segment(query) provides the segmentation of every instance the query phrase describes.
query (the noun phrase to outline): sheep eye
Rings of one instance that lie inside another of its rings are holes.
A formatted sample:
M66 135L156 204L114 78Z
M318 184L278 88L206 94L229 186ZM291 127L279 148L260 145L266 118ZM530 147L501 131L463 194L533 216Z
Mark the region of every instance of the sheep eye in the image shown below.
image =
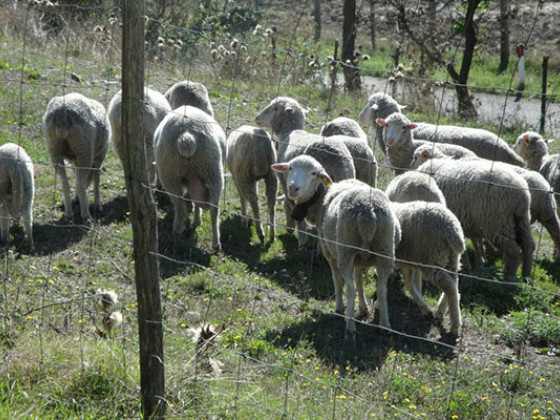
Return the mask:
M316 176L317 173L314 171L310 174L313 176Z

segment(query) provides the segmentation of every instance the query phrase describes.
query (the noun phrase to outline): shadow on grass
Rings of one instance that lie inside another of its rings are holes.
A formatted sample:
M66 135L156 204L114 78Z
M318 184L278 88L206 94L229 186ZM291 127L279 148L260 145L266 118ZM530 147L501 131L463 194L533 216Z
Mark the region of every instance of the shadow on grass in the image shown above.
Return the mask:
M551 259L549 258L545 258L538 261L538 265L539 265L546 271L548 275L550 275L556 284L560 284L560 258L555 258Z
M391 324L396 333L389 334L377 326L379 321L377 317L370 323L357 323L357 334L354 344L344 341L345 322L344 318L336 314L313 311L303 320L279 331L269 331L265 337L276 346L283 348L290 348L296 346L301 342L309 343L326 364L343 367L349 366L354 371L375 370L383 366L387 355L391 350L395 350L447 359L455 357L455 353L452 347L454 340L450 340L450 335L444 334L438 341L425 339L433 326L428 320L423 317L415 303L403 294L396 296L391 293L389 299L390 303L389 307Z
M166 279L178 274L183 273L187 274L202 269L200 266L206 267L210 266L212 251L202 248L198 246L198 236L196 230L189 235L177 236L172 234L173 224L173 211L165 213L164 217L158 219L158 245L159 253L164 257L160 257L160 273L161 279Z

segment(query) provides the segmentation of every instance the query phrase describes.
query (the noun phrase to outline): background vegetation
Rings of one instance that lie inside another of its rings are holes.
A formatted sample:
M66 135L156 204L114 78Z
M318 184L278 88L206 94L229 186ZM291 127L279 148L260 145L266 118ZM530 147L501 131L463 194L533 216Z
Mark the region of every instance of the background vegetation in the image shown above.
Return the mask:
M392 283L389 296L393 335L378 332L374 319L359 325L356 346L343 342L344 320L333 313L331 270L314 249L298 251L295 237L280 229L276 242L261 245L252 229L241 225L239 201L231 180L227 178L221 221L223 253L211 253L209 219L189 238L171 237L172 209L159 205L159 242L165 334L166 401L170 418L348 418L535 419L560 417L559 347L560 343L559 270L547 233L538 225L533 226L537 247L532 279L512 285L500 282L502 265L499 255L492 255L489 267L460 278L464 326L457 344L425 321L396 278ZM51 97L76 90L107 104L120 87L120 16L117 2L73 2L64 5L5 3L0 6L0 142L15 142L26 148L36 165L35 250L25 249L20 225L12 230L12 243L1 248L0 323L0 418L125 418L138 416L139 386L137 329L131 241L122 170L114 150L110 150L102 177L102 211L93 225L63 224L60 185L48 158L41 130L41 118ZM262 3L257 11L253 3L199 2L148 2L146 83L162 92L183 78L203 82L208 87L218 120L228 133L244 123L251 124L259 110L278 94L294 97L310 108L306 128L316 133L325 121L341 114L356 118L371 90L348 94L328 76L338 21L325 27L321 41L312 41L313 23L302 2ZM375 53L367 48L367 32L359 32L363 53L371 56L359 66L383 77L375 90L390 89L387 79L396 74L389 23ZM434 84L406 79L406 90L399 100L409 106L413 118L476 125L475 121L457 121L452 114L442 118L423 105ZM497 73L498 60L482 51L471 72L472 84L508 88L513 69L501 77ZM116 290L125 322L117 331L107 332L103 327L98 290ZM487 127L511 141L521 132L519 127L500 121ZM559 94L558 60L551 61L550 93ZM380 153L380 188L384 188L392 176ZM374 298L375 276L370 272L366 288L368 298ZM405 69L417 59L411 51L401 56ZM538 76L530 76L526 91L538 91ZM199 340L201 326L213 331L208 341ZM441 69L436 68L425 78L439 82ZM428 302L435 304L438 292L427 288ZM538 63L529 58L528 73L538 72ZM340 2L325 2L334 14Z

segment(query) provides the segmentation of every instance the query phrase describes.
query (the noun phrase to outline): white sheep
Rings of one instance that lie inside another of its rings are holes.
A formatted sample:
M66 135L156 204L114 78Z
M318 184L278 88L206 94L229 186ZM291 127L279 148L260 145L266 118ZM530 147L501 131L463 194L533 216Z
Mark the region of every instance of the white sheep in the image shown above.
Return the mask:
M264 233L260 219L257 191L257 181L263 178L265 183L269 218L269 240L273 243L275 236L275 208L278 185L277 177L270 167L276 160L276 153L270 136L265 130L251 126L245 125L233 131L227 139L227 164L240 197L242 217L246 225L247 201L250 204L255 222L255 228L260 241L264 243Z
M212 248L217 251L221 249L219 226L219 200L223 189L224 181L223 161L221 143L225 143L225 134L217 122L210 116L198 108L190 106L182 106L169 113L159 125L154 135L155 159L159 178L163 186L170 194L175 213L173 227L173 233L178 236L184 232L189 233L193 230L186 211L186 207L183 197L186 189L189 199L195 203L195 213L194 224L198 225L201 221L200 208L210 209L210 214L212 225Z
M472 151L461 146L451 144L439 143L429 143L425 144L421 144L414 150L412 162L410 166L413 170L417 168L428 160L435 158L464 159L479 159L479 157Z
M323 125L320 131L320 135L323 136L328 137L336 135L344 135L358 138L364 140L367 144L368 140L366 134L357 121L347 117L337 117Z
M340 136L346 136L342 139L352 155L356 172L356 178L373 187L376 187L377 171L377 163L374 154L368 144L367 136L356 121L345 117L340 117L328 122L321 128L320 135L325 137Z
M400 112L406 107L400 105L389 95L382 92L378 92L371 95L358 117L361 122L371 124L376 129L375 142L379 144L381 149L384 154L387 154L387 147L383 140L382 133L382 127L376 125L376 121L378 118L385 119L391 114Z
M530 208L531 222L538 221L542 224L549 233L555 245L557 256L560 249L560 220L558 214L558 207L553 195L551 186L543 176L538 172L502 162L494 162L494 167L498 170L505 166L507 169L512 170L522 176L528 184L529 191L531 198ZM420 146L415 153L415 157L412 167L416 167L432 158L438 158L457 159L460 153L451 155L447 154L441 149L430 150ZM468 150L456 145L456 149ZM482 159L475 155L472 159ZM483 250L478 248L477 253Z
M352 157L348 148L343 142L343 138L356 140L346 136L323 137L319 135L306 132L302 129L305 121L305 112L299 103L294 99L287 97L278 97L260 112L255 119L256 125L263 127L270 127L275 138L278 143L277 162L286 162L299 155L306 154L314 157L322 164L329 175L335 182L345 179L355 177L355 169ZM293 213L294 203L286 194L286 178L280 174L279 180L285 194L284 207L288 227L292 228L299 216L296 212L295 218ZM305 223L298 220L298 240L300 248L304 247L308 236L304 234L305 228Z
M34 197L34 169L31 159L24 149L16 144L12 143L5 143L0 148L0 241L6 243L9 237L10 222L12 218L17 220L21 215L24 229L24 238L28 245L33 247L33 236L32 232L33 216L32 210Z
M156 90L146 87L144 90L144 101L138 104L142 106L144 129L144 146L146 157L146 170L148 174L148 178L151 184L156 183L156 169L154 163L154 145L153 140L156 129L159 124L171 109L171 107L163 95ZM121 162L124 166L124 150L122 126L122 91L118 91L109 103L108 114L111 125L111 140Z
M503 162L518 166L524 166L524 162L504 140L494 133L483 129L467 127L447 125L438 125L423 123L418 123L414 133L415 139L439 143L450 143L464 147L472 151L480 157L490 160Z
M94 187L94 205L96 210L101 211L99 186L101 169L108 150L110 128L105 109L102 104L79 93L70 93L65 95L52 98L47 107L42 123L48 149L54 166L61 180L64 198L65 218L71 220L73 216L70 188L66 172L64 161L68 160L74 165L76 176L76 194L80 204L81 216L84 221L91 220L87 197L87 188L93 181Z
M154 156L153 135L159 124L171 109L171 108L166 98L156 90L146 87L144 90L144 96L143 101L138 101L138 107L142 109L143 115L144 142L146 166L149 182L153 185L156 181L156 169L154 165ZM108 115L111 126L111 140L121 162L124 166L124 155L126 152L123 141L122 112L122 91L119 91L111 100L108 107Z
M201 83L185 80L176 83L166 91L164 95L173 110L184 105L188 105L196 107L202 110L214 118L213 108L209 98L207 88Z
M460 258L465 249L464 235L459 220L444 204L422 201L412 201L404 203L391 203L392 208L399 222L401 230L401 239L396 249L396 266L402 270L405 284L424 316L430 316L432 311L422 298L422 280L426 279L443 292L439 301L436 313L436 319L442 321L448 307L449 308L451 325L450 332L458 336L461 320L458 287L458 271L460 267Z
M514 147L515 152L526 161L529 169L540 172L550 184L556 193L560 193L560 154L549 155L547 145L550 141L545 140L541 135L535 132L529 131L520 135L516 140Z
M408 171L393 178L387 186L385 191L389 199L393 202L397 202L401 203L420 200L425 201L439 203L446 205L445 198L442 192L433 178L427 174L415 171Z
M458 217L466 237L477 240L484 238L488 240L504 253L504 278L514 279L522 255L523 259L522 276L527 277L531 272L532 257L535 247L530 228L530 197L527 183L521 176L505 167L498 170L490 160L462 160L432 159L419 167L418 171L427 173L434 178L445 197L448 208Z
M307 206L306 220L317 226L322 251L331 268L335 291L336 311L343 314L344 308L342 297L343 284L346 288L346 339L354 339L356 330L354 319L354 302L357 289L358 295L358 317L366 316L368 311L363 290L363 273L367 267L375 266L377 276L377 297L380 315L380 323L383 327L390 328L387 300L387 280L394 265L395 247L400 239L400 226L391 209L389 201L384 192L355 179L344 180L333 184L331 179L322 166L313 158L305 155L301 155L289 161L273 165L274 170L287 174L287 195L300 206Z

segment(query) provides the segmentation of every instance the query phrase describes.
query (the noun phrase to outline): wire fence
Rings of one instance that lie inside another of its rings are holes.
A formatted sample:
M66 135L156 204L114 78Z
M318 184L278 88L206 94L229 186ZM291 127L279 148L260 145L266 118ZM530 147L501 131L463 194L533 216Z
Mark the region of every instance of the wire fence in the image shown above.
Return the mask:
M522 337L510 352L491 340L476 340L487 315L464 310L461 333L456 341L418 327L412 317L419 313L410 299L398 308L407 313L389 329L372 322L358 321L358 342L353 349L335 339L329 345L315 334L343 332L345 317L332 311L331 297L311 288L329 272L314 250L284 257L284 272L251 257L243 276L234 265L240 238L250 240L234 219L256 220L239 212L237 192L228 174L219 208L227 259L205 251L210 240L204 232L185 239L171 236L172 207L160 206L160 251L166 354L167 396L159 396L168 406L168 418L220 418L225 413L234 418L315 418L370 417L419 418L463 418L457 405L464 392L469 358L477 358L496 380L478 402L484 406L490 394L504 405L503 419L542 415L552 418L559 414L560 402L554 388L546 389L557 362L537 360L528 352L536 309L528 303ZM95 222L64 221L59 180L44 146L41 118L51 97L78 91L107 105L120 88L120 9L111 1L101 1L94 7L37 3L5 2L0 4L3 38L13 40L8 51L1 51L0 93L5 99L0 136L27 149L35 166L34 250L7 245L2 252L0 313L2 333L3 372L13 376L12 366L26 366L27 372L62 370L79 373L84 385L89 374L118 392L123 418L131 417L138 398L136 361L129 358L138 353L131 242L121 165L112 148L101 172L102 209L94 214ZM202 81L210 92L218 124L228 136L243 124L252 124L258 111L286 91L297 92L297 86L314 86L319 98L306 101L313 107L305 127L314 130L332 118L342 102L342 84L330 70L346 64L320 57L298 44L307 17L300 11L310 7L310 2L293 3L291 26L280 32L273 18L238 40L230 36L192 30L160 18L147 16L145 21L176 35L174 39L163 36L147 47L146 84L162 92L179 80ZM414 262L409 264L460 275L464 296L472 295L472 290L490 291L479 285L494 285L532 302L557 304L560 292L542 287L540 257L552 255L547 234L540 225L534 225L533 234L537 239L532 276L525 282L503 281L500 270L460 273ZM402 103L410 106L418 85L429 85L439 124L446 97L454 97L452 81L397 75L395 70L358 68L362 74L384 75L367 83L367 90L391 93ZM429 413L416 409L420 402L403 399L403 387L412 386L416 357L433 357L441 373L441 390L432 390L439 405ZM26 416L13 406L24 396L50 406L85 412L90 401L73 388L66 396L54 388L32 393L20 385L6 391L8 403L21 418ZM511 109L520 111L506 99L518 93L510 86L468 86L474 91L504 92L495 131L501 134ZM516 385L535 375L538 366L543 373L534 386L540 395L538 403L526 402L527 408L515 406ZM379 187L385 187L394 169L379 151L375 127L367 127L377 159ZM100 296L105 289L115 289L120 299L115 306L124 317L123 325L111 330L106 326L114 321ZM269 304L299 320L277 331L266 324ZM299 350L306 342L324 346L321 362ZM558 110L549 103L547 133L558 132ZM365 95L354 101L348 115L355 118L365 103ZM268 356L267 345L285 350L280 359ZM146 185L156 197L170 196L162 187ZM270 252L273 246L251 246L248 252ZM527 101L541 96L541 92L524 92ZM90 16L81 27L69 23ZM203 340L204 331L195 327L213 325ZM555 101L560 93L551 92L546 99ZM139 111L145 106L144 98L137 98ZM356 379L358 373L370 376L370 380ZM315 401L301 402L300 393ZM18 229L13 234L17 243L22 234ZM327 240L309 232L314 241ZM100 352L108 363L99 362ZM276 228L286 228L281 219Z

